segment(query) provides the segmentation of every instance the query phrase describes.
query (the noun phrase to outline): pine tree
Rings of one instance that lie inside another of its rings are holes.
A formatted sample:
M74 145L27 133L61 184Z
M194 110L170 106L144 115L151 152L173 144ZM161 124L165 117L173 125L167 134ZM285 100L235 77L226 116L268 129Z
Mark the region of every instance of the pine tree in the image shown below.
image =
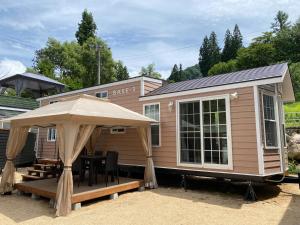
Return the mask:
M186 80L186 76L185 73L182 68L182 64L180 64L179 71L179 81L183 81Z
M174 64L173 68L170 75L168 79L169 81L178 82L178 73L179 73L177 64Z
M209 43L210 65L209 63L210 67L208 68L210 68L215 64L219 62L220 62L220 49L218 45L216 33L214 32L213 31L210 35L209 39Z
M224 46L222 52L221 58L223 62L227 62L229 60L233 58L232 45L232 40L233 38L229 29L227 29L225 35L224 42Z
M97 28L96 23L95 23L93 18L92 13L90 13L85 9L83 13L82 14L82 19L80 23L78 25L78 29L76 33L75 34L77 40L80 45L82 45L87 39L91 37L95 37L95 33Z
M202 44L199 51L199 66L203 75L203 76L207 76L208 71L210 68L210 53L209 44L209 40L207 36L205 36L203 40Z
M232 53L232 60L234 57L235 59L237 55L237 51L243 46L242 40L243 38L241 33L237 24L236 24L234 28L232 40L232 45L231 49Z

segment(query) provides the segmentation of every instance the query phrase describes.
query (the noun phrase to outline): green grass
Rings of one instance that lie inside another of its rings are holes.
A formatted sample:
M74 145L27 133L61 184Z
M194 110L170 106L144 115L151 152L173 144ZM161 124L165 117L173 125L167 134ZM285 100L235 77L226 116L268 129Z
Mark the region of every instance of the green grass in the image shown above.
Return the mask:
M285 104L284 107L286 113L293 112L300 112L300 102L297 102L293 103Z

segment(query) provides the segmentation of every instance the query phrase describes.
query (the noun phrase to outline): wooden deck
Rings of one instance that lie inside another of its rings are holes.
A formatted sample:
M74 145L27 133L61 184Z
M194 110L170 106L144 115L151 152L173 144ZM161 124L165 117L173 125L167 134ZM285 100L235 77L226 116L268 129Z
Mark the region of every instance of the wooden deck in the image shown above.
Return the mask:
M120 177L120 184L117 184L117 182L109 182L107 188L104 182L102 181L92 186L88 186L86 182L84 183L80 183L79 188L75 179L74 183L74 190L73 188L74 193L72 197L72 202L73 204L82 202L98 198L105 196L108 196L113 194L140 188L144 186L144 181L142 180L133 179ZM15 184L15 188L20 191L27 193L31 193L40 196L51 199L55 199L56 195L57 183L56 177L51 179L48 179L33 181L24 182Z

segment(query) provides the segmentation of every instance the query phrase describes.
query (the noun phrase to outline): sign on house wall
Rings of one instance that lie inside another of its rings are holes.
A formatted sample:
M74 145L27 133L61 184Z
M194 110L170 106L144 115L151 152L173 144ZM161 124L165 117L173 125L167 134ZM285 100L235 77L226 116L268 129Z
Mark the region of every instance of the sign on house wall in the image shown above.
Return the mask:
M112 91L113 96L121 95L125 95L135 92L135 88L133 85L132 87L117 89Z

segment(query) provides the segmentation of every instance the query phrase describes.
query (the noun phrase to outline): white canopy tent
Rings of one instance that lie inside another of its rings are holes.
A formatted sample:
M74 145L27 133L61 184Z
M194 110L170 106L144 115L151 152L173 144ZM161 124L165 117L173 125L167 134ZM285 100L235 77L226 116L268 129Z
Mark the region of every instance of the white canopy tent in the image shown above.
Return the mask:
M7 160L4 169L0 187L0 191L3 193L11 191L14 183L14 173L15 169L13 161L22 150L26 141L29 128L35 126L56 126L57 132L57 140L59 151L59 156L64 165L64 169L59 181L57 189L56 204L56 216L67 215L71 210L71 199L73 192L73 181L71 169L72 164L88 141L97 126L125 126L136 127L146 156L146 162L144 178L146 187L153 188L157 187L156 179L152 157L151 136L150 123L156 121L137 113L120 106L92 96L86 95L79 95L81 96L71 97L59 102L47 105L14 117L8 119L11 124L11 128L6 151Z

